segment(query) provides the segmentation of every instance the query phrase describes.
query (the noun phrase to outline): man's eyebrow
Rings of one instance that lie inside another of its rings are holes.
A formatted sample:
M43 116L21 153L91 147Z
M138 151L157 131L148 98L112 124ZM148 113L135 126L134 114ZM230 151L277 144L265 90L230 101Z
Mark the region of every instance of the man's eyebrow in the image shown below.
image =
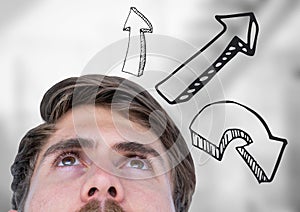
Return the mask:
M135 142L121 142L116 144L112 147L115 151L119 152L123 152L134 153L145 155L143 154L149 154L155 157L157 157L161 155L154 149L153 148L143 144Z
M45 152L42 157L42 161L48 156L53 154L59 151L61 151L73 149L92 148L95 147L95 142L92 140L80 138L70 138L72 139L63 140L49 147Z

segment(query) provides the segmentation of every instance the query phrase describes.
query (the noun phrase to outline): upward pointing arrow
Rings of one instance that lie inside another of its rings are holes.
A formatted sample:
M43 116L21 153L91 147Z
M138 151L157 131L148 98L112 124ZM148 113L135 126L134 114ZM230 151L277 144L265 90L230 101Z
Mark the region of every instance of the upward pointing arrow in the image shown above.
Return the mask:
M140 77L143 73L146 62L146 46L145 33L152 33L153 29L152 25L148 19L140 12L134 7L131 7L129 14L124 25L123 31L129 31L128 45L122 69L122 71ZM137 54L140 56L136 59ZM135 58L128 58L132 56Z
M255 52L258 33L258 24L253 13L241 13L243 14L225 15L220 15L216 16L216 19L223 27L222 31L218 34L202 48L190 57L170 74L170 75L156 85L157 92L170 104L175 104L188 101L215 76L217 72L221 70L228 62L236 56L239 51L249 56L253 56ZM220 48L225 50L220 54L215 50ZM215 61L212 63L209 61Z

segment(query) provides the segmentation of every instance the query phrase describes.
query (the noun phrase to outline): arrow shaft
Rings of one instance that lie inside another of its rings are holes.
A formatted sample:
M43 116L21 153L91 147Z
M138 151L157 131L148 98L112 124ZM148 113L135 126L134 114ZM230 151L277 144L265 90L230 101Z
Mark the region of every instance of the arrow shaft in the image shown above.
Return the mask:
M205 152L213 157L219 161L221 161L223 157L225 151L229 144L235 139L240 138L244 140L249 144L253 142L250 136L245 132L239 129L229 129L224 132L221 138L218 146L203 137L197 133L191 130L193 146ZM271 182L276 174L277 167L273 170L275 170L269 178L263 169L253 156L243 147L237 147L236 149L256 178L259 183L264 182ZM284 147L283 147L277 160L276 163L280 162L283 153Z
M266 174L265 172L252 155L243 147L238 147L236 148L240 155L243 159L254 175L258 181L259 183L264 182L271 182L272 180L272 178L269 179Z
M237 55L237 53L241 51L241 46L238 45L238 39L235 37L229 44L220 56L197 78L173 101L177 103L185 102L189 100L213 78L225 65Z
M142 31L140 34L140 56L139 67L139 71L138 76L142 75L145 67L146 61L146 42L145 35Z
M183 63L171 74L166 78L157 84L156 88L158 92L165 100L171 104L175 104L185 102L189 100L202 88L214 77L216 73L222 69L242 48L238 44L242 44L238 38L236 37L230 40L224 36L220 36L224 33L220 33L204 47L193 55ZM217 54L216 47L219 47L224 45L223 49L225 49L221 55ZM214 61L212 63L209 61Z
M146 61L146 43L145 36L143 32L142 33L141 31L139 36L130 36L131 32L130 31L129 36L128 45L125 58L124 61L122 71L128 73L132 74L136 76L141 76L143 73L145 67Z
M191 131L193 146L194 146L214 157L216 159L220 161L222 160L223 156L224 153L228 145L235 139L240 138L244 140L248 143L252 143L251 137L245 132L239 129L227 129L223 134L220 139L220 143L219 141L217 146L212 142L208 140L196 132L192 130Z

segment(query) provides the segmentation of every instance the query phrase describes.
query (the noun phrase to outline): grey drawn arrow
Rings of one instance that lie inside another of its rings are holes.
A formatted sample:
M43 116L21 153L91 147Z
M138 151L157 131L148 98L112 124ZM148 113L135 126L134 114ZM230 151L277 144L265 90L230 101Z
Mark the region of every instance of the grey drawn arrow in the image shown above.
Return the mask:
M219 33L202 48L190 57L163 80L155 86L158 93L170 104L175 104L185 102L189 100L202 88L232 59L236 56L239 51L249 56L253 56L255 52L258 33L258 24L253 13L240 13L242 14L224 15L220 15L216 16L217 21L222 24L223 28L221 32ZM220 46L225 46L225 50L219 55L215 49L220 49ZM239 33L235 32L237 28L241 32ZM191 65L192 67L195 70L191 70ZM193 64L197 63L194 67ZM244 28L241 31L240 28ZM212 63L209 61L215 61Z
M217 160L221 161L228 145L236 139L241 139L245 141L245 145L236 147L236 149L259 183L273 181L281 160L285 148L287 144L287 140L286 139L273 136L267 124L261 116L249 107L233 101L222 101L208 104L196 115L191 123L190 128L193 144L197 148L207 153ZM219 121L220 117L227 117L224 121ZM210 123L211 129L206 128ZM261 158L261 152L265 155ZM217 126L221 123L222 127ZM269 161L273 161L270 165Z
M123 31L129 31L128 45L122 69L122 71L139 77L143 75L144 70L146 62L146 44L145 33L152 33L153 29L152 25L148 19L139 11L134 7L130 7L130 11L123 28ZM138 51L139 55L135 55Z

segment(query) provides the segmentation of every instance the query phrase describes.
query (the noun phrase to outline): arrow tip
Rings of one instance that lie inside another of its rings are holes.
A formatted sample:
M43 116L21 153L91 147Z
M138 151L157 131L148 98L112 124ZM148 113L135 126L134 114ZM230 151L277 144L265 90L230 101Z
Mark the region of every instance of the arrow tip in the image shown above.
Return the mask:
M259 29L257 21L255 17L254 13L250 12L246 13L243 13L227 15L217 15L215 16L216 20L222 24L224 28L223 31L228 31L232 34L236 36L243 41L246 45L246 47L243 52L246 54L251 56L254 55L256 47L258 33Z
M138 10L134 7L130 7L130 10L127 18L124 25L123 30L124 31L130 31L131 28L136 28L140 29L141 32L146 32L151 33L153 32L153 28L152 25L148 19Z

